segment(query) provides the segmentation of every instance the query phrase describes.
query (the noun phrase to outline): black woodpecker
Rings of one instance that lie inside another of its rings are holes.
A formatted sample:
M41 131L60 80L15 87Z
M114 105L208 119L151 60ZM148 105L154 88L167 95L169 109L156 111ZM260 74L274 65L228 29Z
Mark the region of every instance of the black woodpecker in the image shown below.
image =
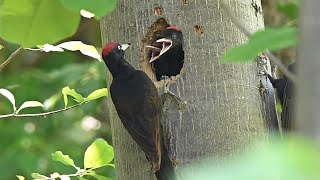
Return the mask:
M279 96L280 102L282 107L281 120L282 129L286 132L292 130L293 126L294 118L294 91L294 83L291 81L285 76L281 77L283 78L276 79L269 75L268 76L275 89L276 87L278 98ZM289 65L288 68L292 73L295 73L295 63Z
M162 128L160 121L162 114L162 103L156 87L152 81L143 71L136 70L124 59L124 50L128 48L130 44L125 44L121 45L117 43L109 43L102 49L102 56L106 65L113 77L112 83L110 87L110 92L112 100L123 125L133 139L144 152L148 160L152 164L152 168L159 180L168 180L175 179L173 166L163 143Z

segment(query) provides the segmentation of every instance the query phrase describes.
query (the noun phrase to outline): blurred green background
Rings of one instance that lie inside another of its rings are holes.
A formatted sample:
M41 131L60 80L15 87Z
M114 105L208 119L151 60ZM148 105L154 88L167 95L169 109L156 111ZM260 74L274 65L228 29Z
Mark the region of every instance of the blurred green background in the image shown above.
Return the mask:
M71 167L64 166L60 163L51 160L51 154L59 150L68 155L75 160L76 165L83 166L83 156L86 149L96 138L102 138L111 143L111 136L110 125L105 115L106 107L105 102L105 98L101 98L65 112L54 114L45 118L41 117L37 118L9 118L0 120L0 179L16 179L15 175L23 175L29 179L31 173L36 172L49 175L51 173L56 172L69 174L75 170ZM23 50L0 73L0 88L4 88L13 93L16 99L16 103L18 107L25 101L30 100L35 100L43 103L50 102L54 104L48 109L44 110L40 108L31 108L21 111L21 113L36 113L64 108L64 106L61 90L64 86L69 86L85 97L95 90L106 87L106 69L104 64L77 51L73 52L67 51L46 53L44 52ZM80 25L75 35L67 39L60 41L81 40L83 43L92 45L98 48L101 47L101 39L99 21L92 19L88 19L82 18ZM19 47L18 45L10 44L0 39L0 44L5 47L0 52L0 62L4 61ZM11 103L4 97L0 95L0 115L9 114L13 112ZM114 177L113 168L104 168L102 170L107 177ZM57 98L56 102L48 100Z

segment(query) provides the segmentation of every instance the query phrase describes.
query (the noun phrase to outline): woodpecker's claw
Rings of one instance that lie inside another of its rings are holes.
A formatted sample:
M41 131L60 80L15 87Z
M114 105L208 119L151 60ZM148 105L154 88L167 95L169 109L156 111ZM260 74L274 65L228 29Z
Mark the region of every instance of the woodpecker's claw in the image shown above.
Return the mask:
M182 99L171 91L170 91L169 87L170 89L169 77L167 76L163 76L162 75L161 80L164 80L165 82L164 90L164 94L167 94L168 95L175 100L175 101L180 108L180 109L187 104L187 102L182 100Z

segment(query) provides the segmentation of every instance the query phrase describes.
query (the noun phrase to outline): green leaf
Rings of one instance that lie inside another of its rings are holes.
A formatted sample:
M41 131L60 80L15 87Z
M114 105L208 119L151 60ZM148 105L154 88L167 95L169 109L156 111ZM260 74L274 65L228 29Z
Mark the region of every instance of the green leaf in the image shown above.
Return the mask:
M102 139L98 139L88 147L85 153L84 160L84 167L87 169L94 169L106 166L111 162L114 157L114 151L112 146L108 144L105 140Z
M16 112L15 100L14 96L9 90L5 89L0 89L0 94L7 98L11 103L13 106L14 112Z
M3 0L0 9L0 37L7 41L21 45L24 47L32 47L38 45L38 44L55 43L65 38L72 36L76 31L80 22L80 14L67 9L62 5L60 1L54 0Z
M279 11L286 15L290 20L294 20L298 18L299 12L299 4L298 6L297 2L279 2L277 6L278 11Z
M65 155L60 151L56 151L56 152L52 154L52 158L54 161L58 161L66 165L72 166L76 168L76 167L73 160L67 155Z
M88 96L85 100L85 101L89 101L97 99L108 95L108 90L107 88L104 88L96 90L95 91L88 95Z
M62 90L62 92L64 99L65 107L67 107L68 103L68 96L72 96L76 102L81 103L85 102L84 101L84 98L73 89L71 89L67 86L68 87L64 87Z
M297 31L295 28L287 27L280 27L278 28L270 28L260 31L256 32L249 40L246 44L240 46L229 50L223 55L222 61L244 62L254 60L258 54L263 52L267 50L274 51L294 46L297 44Z
M41 103L37 101L28 101L24 102L16 112L17 115L19 111L26 108L33 107L43 107L45 106Z
M0 46L0 50L4 48L1 44Z
M24 176L16 175L16 177L20 180L25 180L25 177Z
M50 178L44 175L42 175L38 173L33 173L31 174L32 178L39 179L48 178Z
M89 175L99 180L112 180L112 179L107 177L96 174L94 171L91 172L87 175Z
M99 19L107 14L111 12L115 9L117 0L89 0L91 1L85 0L60 0L66 8L67 8L74 11L74 12L78 12L78 13L83 9L92 13L96 15L97 19Z

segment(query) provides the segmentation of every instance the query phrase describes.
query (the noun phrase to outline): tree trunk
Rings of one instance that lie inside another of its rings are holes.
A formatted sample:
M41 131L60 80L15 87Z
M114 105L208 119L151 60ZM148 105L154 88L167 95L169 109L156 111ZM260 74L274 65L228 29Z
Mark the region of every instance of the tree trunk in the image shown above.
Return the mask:
M320 88L320 70L319 72L320 64L319 57L318 53L320 49L320 38L319 34L320 28L319 17L320 19L320 13L317 9L320 5L320 1L316 0L312 0L308 1L302 1L301 7L301 11L300 24L301 30L299 50L299 60L297 63L297 73L298 77L297 90L297 101L296 106L297 118L296 127L299 133L309 137L319 144L320 142L320 134L319 130L320 126L320 119L319 121L320 113L319 109L320 95L319 96Z
M208 157L232 157L243 149L250 149L250 144L258 138L265 138L266 132L265 103L261 98L259 90L260 83L259 70L255 62L251 63L220 63L219 60L227 49L244 43L247 39L232 23L228 16L221 8L219 1L213 0L200 1L192 0L159 1L155 0L136 1L118 0L118 6L116 10L101 21L101 28L104 44L109 42L132 43L131 49L126 51L126 59L139 70L139 62L143 56L141 46L148 29L159 17L163 17L170 24L180 27L184 36L185 64L179 79L169 89L188 103L180 106L167 96L164 106L164 116L162 122L164 126L164 134L171 158L175 164L177 172L186 165L192 162L196 162ZM150 171L151 166L146 159L142 151L133 141L123 127L117 115L110 98L108 98L110 110L110 116L113 133L117 179L121 180L132 179L154 179L154 174ZM247 28L253 32L263 28L263 21L260 0L232 0L227 1L231 8L244 23ZM108 78L109 85L112 78ZM219 163L218 159L215 163Z

